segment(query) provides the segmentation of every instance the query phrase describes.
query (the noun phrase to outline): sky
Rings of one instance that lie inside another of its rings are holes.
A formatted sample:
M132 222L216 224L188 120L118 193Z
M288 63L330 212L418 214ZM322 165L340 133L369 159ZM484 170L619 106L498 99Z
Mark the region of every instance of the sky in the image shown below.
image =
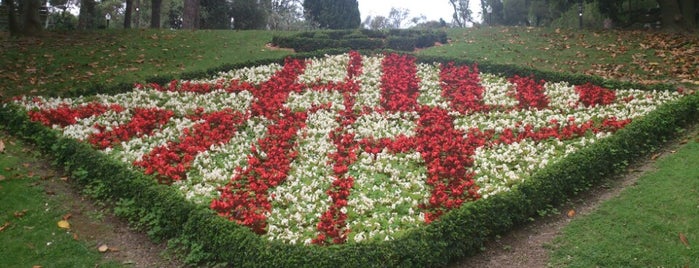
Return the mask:
M375 16L388 16L389 13L392 7L409 9L410 13L408 17L409 18L417 17L424 14L428 20L438 20L441 18L448 22L452 21L453 8L448 0L358 0L362 22L368 15ZM471 9L475 14L477 18L480 10L479 6L480 1L475 1L471 0Z

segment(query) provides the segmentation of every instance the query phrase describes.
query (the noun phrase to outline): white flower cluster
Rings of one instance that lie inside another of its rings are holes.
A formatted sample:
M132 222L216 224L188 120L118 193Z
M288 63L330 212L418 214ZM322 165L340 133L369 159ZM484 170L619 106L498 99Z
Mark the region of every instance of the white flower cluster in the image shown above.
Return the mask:
M350 59L349 54L343 54L339 55L334 55L330 56L326 55L324 58L318 59L312 59L310 64L307 64L305 72L298 77L298 82L305 84L336 82L342 82L345 78L347 73L346 70Z
M362 56L363 72L356 80L360 83L360 89L356 96L356 101L354 110L361 110L362 107L378 107L380 104L380 90L382 73L382 63L383 57L381 56L372 57Z
M264 65L260 66L237 69L226 72L220 72L214 81L219 79L232 80L236 80L248 82L254 84L259 84L268 80L277 72L281 70L283 66L275 63L275 64Z
M449 109L449 103L443 98L440 79L440 73L439 64L431 64L419 63L417 66L417 75L420 81L419 95L417 100L419 104L446 109Z
M351 127L351 132L355 133L355 139L360 140L364 138L372 138L376 139L389 138L394 138L400 135L410 136L414 136L417 125L417 120L420 116L415 112L385 112L381 113L373 112L359 117Z
M349 174L354 177L355 181L348 201L347 212L349 217L348 226L351 231L348 240L358 242L371 238L383 240L393 240L400 231L415 227L423 222L424 215L417 205L426 203L431 193L426 184L427 174L423 159L418 152L403 154L392 154L385 151L375 154L363 152L359 155L357 162L350 166Z
M336 120L337 112L333 110L320 110L309 115L306 121L307 127L298 131L298 146L294 148L298 155L295 161L291 163L290 171L284 184L278 186L270 191L273 209L268 215L268 231L266 235L270 240L282 240L293 244L302 242L308 244L316 235L316 225L322 213L326 211L333 201L326 193L334 180L331 160L328 155L336 151L335 146L330 138L330 132L340 126Z

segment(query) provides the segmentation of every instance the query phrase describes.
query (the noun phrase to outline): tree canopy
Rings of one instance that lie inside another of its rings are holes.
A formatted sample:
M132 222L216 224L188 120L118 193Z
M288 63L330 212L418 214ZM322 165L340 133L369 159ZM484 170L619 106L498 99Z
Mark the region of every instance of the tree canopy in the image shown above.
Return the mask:
M334 29L347 29L358 28L361 23L361 19L357 0L304 0L303 5L305 12L306 18L321 28Z

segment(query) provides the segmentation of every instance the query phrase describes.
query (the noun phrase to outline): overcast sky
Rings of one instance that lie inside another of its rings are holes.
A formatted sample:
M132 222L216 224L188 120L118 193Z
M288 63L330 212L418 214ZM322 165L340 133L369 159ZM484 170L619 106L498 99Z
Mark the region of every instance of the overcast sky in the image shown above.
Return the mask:
M428 20L438 20L441 18L448 22L452 21L453 8L448 0L358 0L362 22L368 15L375 16L388 16L389 13L392 7L408 9L410 11L409 18L417 17L424 14ZM471 1L471 10L474 11L474 17L478 18L480 14L479 1Z

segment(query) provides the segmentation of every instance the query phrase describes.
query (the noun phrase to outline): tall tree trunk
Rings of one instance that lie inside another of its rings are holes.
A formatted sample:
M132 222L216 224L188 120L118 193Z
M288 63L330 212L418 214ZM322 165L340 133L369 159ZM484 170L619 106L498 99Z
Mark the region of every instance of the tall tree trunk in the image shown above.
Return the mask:
M134 0L134 10L135 8L134 23L136 29L140 28L140 16L141 18L140 11L140 4L141 0Z
M7 2L8 6L7 5L8 11L8 25L10 33L12 36L16 36L21 34L20 24L18 18L19 18L17 12L17 7L14 0L5 1Z
M154 28L156 29L161 27L161 20L160 22L161 16L161 8L162 0L151 0L151 17L150 28Z
M183 22L182 29L190 29L194 30L199 28L199 20L200 0L184 0L183 15Z
M125 14L124 17L124 28L127 29L131 28L131 23L133 4L133 0L126 0Z
M78 25L78 29L84 30L87 29L93 29L95 25L94 19L95 17L96 4L94 0L81 0L80 12L79 16Z
M29 36L35 36L40 34L42 30L42 25L39 13L39 10L41 6L40 0L28 0L24 6L24 23L23 34Z
M697 26L696 22L697 2L699 2L699 1L695 0L681 0L680 3L684 25L685 26L687 30L694 30Z
M678 0L657 0L658 3L661 9L661 17L662 27L667 30L672 31L679 31L683 30L682 17L682 13L679 5Z

